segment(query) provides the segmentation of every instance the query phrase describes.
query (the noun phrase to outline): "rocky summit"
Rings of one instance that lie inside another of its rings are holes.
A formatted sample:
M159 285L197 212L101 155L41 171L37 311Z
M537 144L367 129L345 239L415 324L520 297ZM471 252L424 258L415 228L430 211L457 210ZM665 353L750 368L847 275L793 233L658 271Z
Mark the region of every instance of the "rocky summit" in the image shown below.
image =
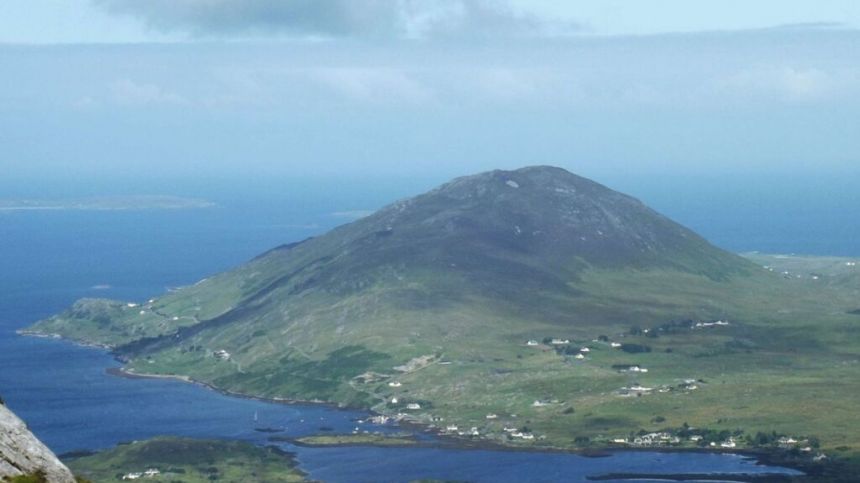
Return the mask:
M41 474L49 483L74 483L75 479L69 469L42 443L30 432L25 423L2 404L0 404L0 481L20 476Z

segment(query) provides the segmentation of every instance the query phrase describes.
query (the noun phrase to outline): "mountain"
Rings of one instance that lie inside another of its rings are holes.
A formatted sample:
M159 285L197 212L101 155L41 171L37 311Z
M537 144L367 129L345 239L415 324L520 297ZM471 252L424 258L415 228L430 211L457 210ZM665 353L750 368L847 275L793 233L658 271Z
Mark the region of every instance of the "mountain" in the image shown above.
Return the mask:
M75 479L70 470L63 465L55 455L30 432L25 423L16 416L0 402L0 482L20 476L41 474L45 481L52 483L74 483Z
M853 389L852 366L842 359L857 348L845 330L855 321L856 295L852 290L829 292L811 279L786 279L741 257L722 250L632 198L556 167L530 167L512 171L494 171L457 179L416 197L394 203L371 215L312 239L278 247L234 269L144 303L88 299L28 330L111 347L130 372L188 377L226 391L278 399L323 401L362 407L428 424L446 421L508 444L512 439L502 428L527 426L540 435L539 444L580 447L584 441L685 423L713 427L716 433L743 428L810 434L811 419L798 420L794 407L834 376ZM817 427L836 435L844 421L854 417L845 404L817 415Z

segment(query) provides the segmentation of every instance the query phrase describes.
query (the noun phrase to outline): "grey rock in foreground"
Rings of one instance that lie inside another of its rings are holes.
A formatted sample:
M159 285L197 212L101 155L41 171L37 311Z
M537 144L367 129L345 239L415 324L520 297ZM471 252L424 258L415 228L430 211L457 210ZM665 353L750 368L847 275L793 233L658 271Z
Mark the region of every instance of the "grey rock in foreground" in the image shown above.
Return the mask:
M43 471L49 482L56 483L74 483L75 479L70 470L40 441L30 432L25 423L0 403L0 482L8 477L13 477Z

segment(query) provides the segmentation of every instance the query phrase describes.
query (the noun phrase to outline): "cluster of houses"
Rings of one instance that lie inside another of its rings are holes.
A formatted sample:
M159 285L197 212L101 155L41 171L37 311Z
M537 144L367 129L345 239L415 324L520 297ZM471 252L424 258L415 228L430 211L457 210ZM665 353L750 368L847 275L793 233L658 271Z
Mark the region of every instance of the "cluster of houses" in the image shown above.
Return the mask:
M447 425L444 430L445 433L450 434L455 434L459 436L472 436L476 437L481 435L477 427L471 427L468 431L460 430L457 425Z
M640 396L654 393L655 391L659 393L667 393L672 392L675 388L667 385L663 385L657 388L645 387L638 383L636 383L628 387L623 387L618 390L618 394L622 396ZM692 391L699 389L699 381L692 379L687 379L677 385L677 390ZM647 369L639 368L639 371L635 371L631 368L639 366L631 366L630 372L647 372Z
M641 447L660 446L680 443L680 438L669 433L665 432L654 432L637 436L631 440L624 438L617 438L612 440L612 443L629 445Z
M798 448L802 452L808 453L813 451L813 447L809 446L809 441L805 439L801 440L788 436L783 436L785 437L780 437L777 441L778 446L785 449L794 448ZM822 454L818 456L824 456L820 459L827 458Z
M219 359L222 360L228 360L231 358L231 354L228 351L224 350L218 350L214 352L214 356Z
M128 473L122 476L122 480L135 480L143 478L153 478L161 474L160 470L152 468L154 469L147 469L146 471L142 472Z
M520 431L515 428L508 427L504 427L503 431L508 434L511 438L515 439L528 440L534 440L535 436L531 433L525 432Z
M637 436L632 439L622 438L613 439L611 442L615 444L620 444L641 447L649 447L673 445L681 444L681 438L668 432L654 432ZM737 441L733 436L720 443L712 442L708 445L715 448L718 447L725 449L735 449L738 445ZM703 440L703 436L699 435L691 435L688 440L693 443L699 443Z

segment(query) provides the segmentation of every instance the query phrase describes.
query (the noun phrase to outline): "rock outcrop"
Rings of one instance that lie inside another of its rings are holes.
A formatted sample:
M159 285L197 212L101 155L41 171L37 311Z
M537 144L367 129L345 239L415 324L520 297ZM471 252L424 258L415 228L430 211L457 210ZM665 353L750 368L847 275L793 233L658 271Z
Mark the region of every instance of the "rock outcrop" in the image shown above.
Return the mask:
M58 459L56 455L32 434L24 422L20 419L0 402L0 482L17 476L34 474L41 472L50 483L74 483L75 479L70 470Z

